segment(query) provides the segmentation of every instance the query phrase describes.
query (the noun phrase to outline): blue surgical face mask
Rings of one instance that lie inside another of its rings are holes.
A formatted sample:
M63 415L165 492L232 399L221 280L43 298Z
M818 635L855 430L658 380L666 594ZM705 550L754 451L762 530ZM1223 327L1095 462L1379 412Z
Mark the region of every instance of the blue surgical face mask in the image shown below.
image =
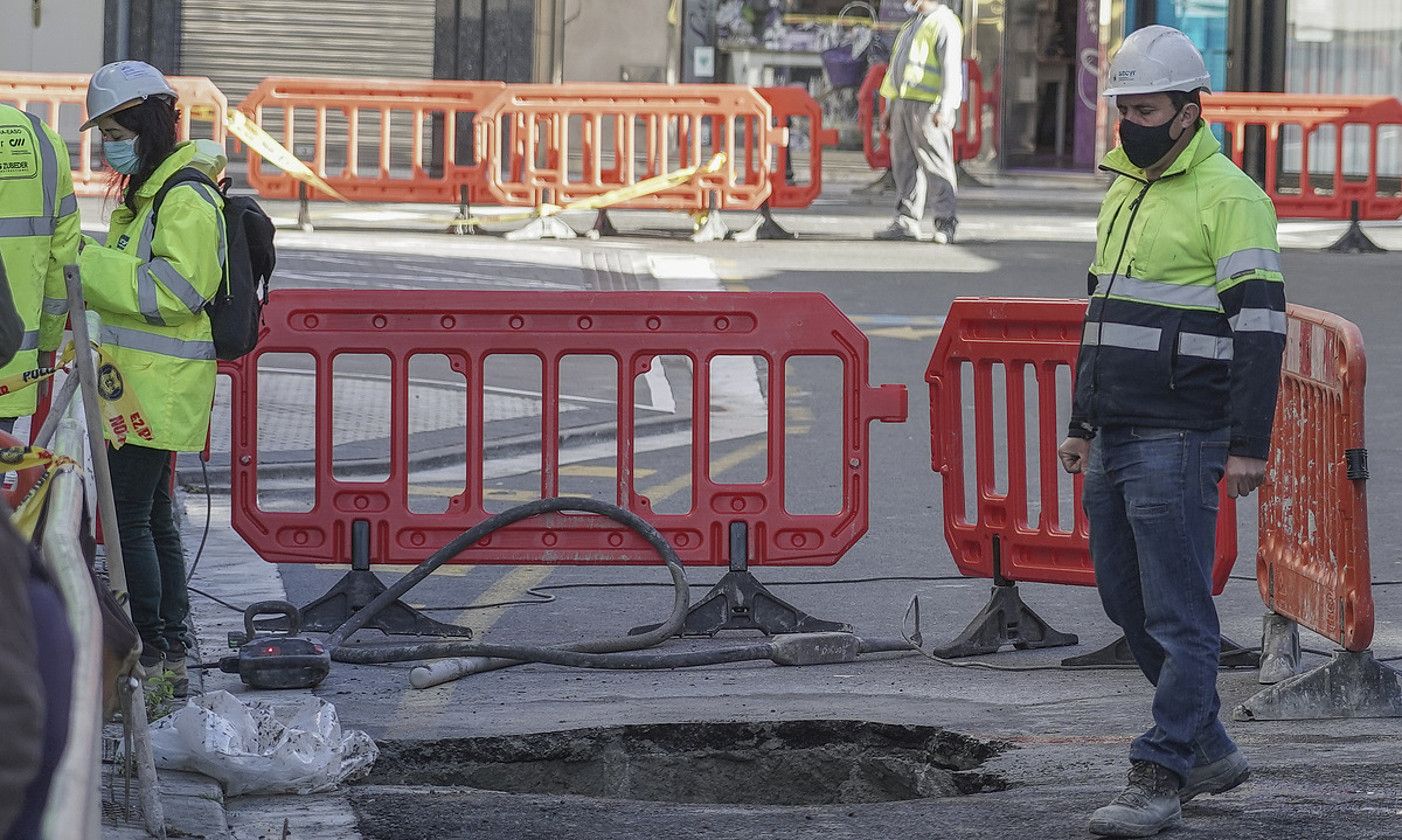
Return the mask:
M132 174L138 169L140 160L135 148L136 138L122 140L103 140L103 154L109 165L118 172L124 174Z

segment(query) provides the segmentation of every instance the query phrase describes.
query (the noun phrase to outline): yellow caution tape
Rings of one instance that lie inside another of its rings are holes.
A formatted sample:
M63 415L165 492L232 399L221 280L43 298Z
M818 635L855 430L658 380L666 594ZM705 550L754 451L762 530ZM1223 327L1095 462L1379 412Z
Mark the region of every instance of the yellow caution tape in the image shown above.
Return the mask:
M146 441L152 440L153 435L136 394L126 387L124 379L114 363L101 347L97 347L98 359L97 384L100 411L113 439L113 448L120 448L132 434Z
M244 113L234 108L229 108L224 116L227 130L269 162L295 179L303 182L339 200L349 203L347 199L328 184L309 167L283 146Z
M49 465L25 497L16 507L11 519L12 523L26 540L33 540L54 477L61 472L80 470L80 465L74 460L66 456L55 456L44 450L37 450L47 455Z
M37 384L54 376L58 371L66 368L73 358L73 346L69 345L62 358L53 367L42 367L14 374L0 379L0 396L12 394Z
M707 162L649 178L639 182L562 206L548 204L540 206L533 211L502 216L476 217L463 220L454 220L448 224L455 227L478 226L484 224L526 221L539 217L553 216L560 213L601 209L620 203L632 200L687 183L699 175L709 175L720 171L727 163L727 154L722 152L716 154Z
M50 464L54 459L53 453L46 449L30 446L17 446L15 447L0 448L0 472L15 472Z

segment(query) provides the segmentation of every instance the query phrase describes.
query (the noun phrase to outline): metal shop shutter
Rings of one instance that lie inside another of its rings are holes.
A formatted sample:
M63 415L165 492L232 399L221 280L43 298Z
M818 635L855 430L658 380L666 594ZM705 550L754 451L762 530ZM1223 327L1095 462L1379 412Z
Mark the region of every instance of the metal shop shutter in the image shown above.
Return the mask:
M182 12L181 75L209 76L233 104L238 103L263 78L276 75L315 76L374 76L428 79L433 77L435 0L221 0L193 0L184 4Z

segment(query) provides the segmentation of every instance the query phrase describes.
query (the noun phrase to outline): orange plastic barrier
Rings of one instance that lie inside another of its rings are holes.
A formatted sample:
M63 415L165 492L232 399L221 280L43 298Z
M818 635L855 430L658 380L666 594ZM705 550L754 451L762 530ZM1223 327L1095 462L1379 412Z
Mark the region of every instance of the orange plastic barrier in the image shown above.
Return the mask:
M1269 468L1259 501L1259 551L1256 570L1262 599L1268 607L1357 653L1369 648L1374 630L1365 481L1367 475L1364 430L1364 396L1366 361L1361 335L1356 325L1328 312L1290 305L1287 315L1287 339Z
M725 152L728 162L720 172L613 206L617 207L695 211L707 208L713 194L722 209L757 209L771 195L772 147L786 143L786 132L774 126L771 106L754 89L731 85L573 84L565 85L510 85L477 116L478 159L495 163L488 169L486 188L492 202L512 206L537 206L546 202L562 204L596 196L674 170L706 162L714 153Z
M0 79L0 101L35 114L63 136L70 147L75 193L81 196L99 196L107 193L113 173L103 165L93 146L97 131L78 132L78 128L87 118L85 99L89 75L33 73L7 71ZM209 79L202 77L168 77L168 81L179 95L180 117L178 128L181 140L202 137L223 142L225 137L223 116L228 106L225 96ZM207 124L209 128L196 130L196 124Z
M889 134L877 131L877 119L885 109L885 100L879 92L887 70L887 64L877 64L870 67L859 91L858 104L858 121L863 137L863 151L869 166L874 169L890 169L890 141ZM967 58L964 63L967 81L964 101L957 113L957 124L954 131L954 151L956 163L971 159L978 155L983 145L982 115L986 101L982 72L977 62Z
M1248 145L1256 136L1265 138L1264 189L1274 202L1279 217L1350 220L1355 204L1360 220L1384 220L1402 217L1402 188L1395 173L1385 185L1379 175L1379 133L1385 127L1394 132L1402 129L1402 101L1389 97L1309 95L1277 93L1219 93L1204 97L1204 118L1227 131L1226 151L1240 167L1244 164ZM1346 165L1346 141L1363 131L1368 137L1366 173ZM1332 143L1332 160L1323 172L1311 169L1311 148L1324 143ZM1319 136L1322 131L1332 135L1332 139Z
M777 146L771 178L770 206L777 208L800 208L810 206L822 190L822 151L824 146L836 145L839 139L837 130L823 127L822 106L802 87L786 86L757 88L758 93L771 105L775 128L788 130L788 142ZM791 149L795 135L793 121L806 121L807 127L809 168L805 182L789 181ZM750 152L747 156L753 166L760 157Z
M1094 572L1089 553L1089 526L1081 505L1082 479L1062 475L1056 449L1065 434L1069 411L1063 404L1069 396L1086 310L1085 301L994 298L957 298L951 306L925 376L930 388L932 466L942 480L945 537L959 571L967 576L1072 585L1094 585ZM1227 582L1237 554L1235 504L1222 493L1213 579L1214 593L1220 593Z
M456 202L465 186L469 201L484 197L485 165L473 155L477 148L472 127L477 114L506 88L502 82L440 81L356 78L269 78L260 83L238 107L303 160L332 187L353 201ZM297 198L300 182L266 164L256 155L249 155L248 181L265 198ZM311 188L311 197L324 197Z

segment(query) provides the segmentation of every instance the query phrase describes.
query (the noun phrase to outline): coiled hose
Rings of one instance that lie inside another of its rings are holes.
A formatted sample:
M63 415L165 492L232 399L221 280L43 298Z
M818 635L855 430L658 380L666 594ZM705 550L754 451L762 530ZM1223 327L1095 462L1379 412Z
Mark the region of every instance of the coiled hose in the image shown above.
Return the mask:
M488 518L438 550L352 616L325 641L334 661L352 664L374 664L432 659L443 660L411 670L410 681L415 688L426 688L471 674L532 662L574 667L624 670L665 669L768 659L781 664L814 664L827 661L849 661L861 653L911 650L906 640L862 640L848 634L812 634L734 648L674 653L640 653L678 634L684 624L689 607L689 587L679 558L664 536L640 516L611 504L587 498L551 498L527 503ZM442 640L346 645L346 639L365 626L377 612L396 601L450 559L497 530L533 516L560 511L586 512L605 516L637 532L659 553L672 577L675 598L668 618L655 629L635 636L612 637L568 645L544 646Z

